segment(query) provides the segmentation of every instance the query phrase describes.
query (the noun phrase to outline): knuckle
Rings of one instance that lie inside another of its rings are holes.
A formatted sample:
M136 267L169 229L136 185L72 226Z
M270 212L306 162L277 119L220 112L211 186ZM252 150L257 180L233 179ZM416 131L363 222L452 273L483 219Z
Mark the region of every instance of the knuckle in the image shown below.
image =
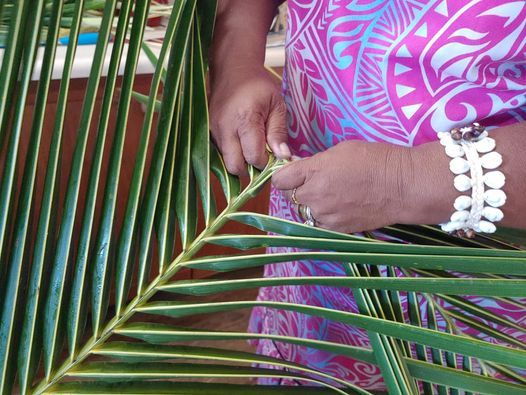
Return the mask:
M244 173L245 171L244 166L241 165L236 163L227 163L226 166L228 171L232 174L236 175L240 175Z
M264 153L260 151L252 150L250 150L244 154L247 161L251 164L256 165L261 165L261 164L266 162L266 158Z
M239 110L236 114L236 119L241 125L256 124L261 123L263 119L262 114L253 107L244 107Z
M298 182L302 182L304 184L309 180L308 175L308 171L306 170L300 169L299 166L289 173L289 179L296 180L298 180Z
M245 122L252 116L253 110L252 108L248 107L249 108L245 107L244 108L240 108L236 113L235 115L235 119L240 122Z
M225 159L225 164L229 172L236 175L241 175L245 173L246 171L246 165L243 159L241 158L227 158L229 159Z
M230 132L231 128L231 123L227 121L224 117L214 117L210 119L210 127L211 133L217 143L225 138L223 137Z
M289 169L285 166L274 174L272 178L272 180L276 182L277 183L283 183L289 180L291 176L289 175L291 174Z

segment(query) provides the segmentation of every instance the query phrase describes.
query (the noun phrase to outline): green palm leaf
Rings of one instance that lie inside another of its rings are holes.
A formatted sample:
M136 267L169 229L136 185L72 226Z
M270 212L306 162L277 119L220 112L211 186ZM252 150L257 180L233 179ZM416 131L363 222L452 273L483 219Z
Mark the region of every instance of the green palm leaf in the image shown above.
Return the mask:
M219 151L210 140L206 91L207 51L212 37L216 4L210 0L176 0L167 19L166 34L160 52L153 52L143 40L152 1L26 0L0 2L0 18L6 43L0 71L0 168L2 175L0 189L0 394L72 393L175 394L370 393L352 383L302 364L232 349L232 343L263 339L338 354L380 367L389 393L478 393L511 394L526 393L526 349L515 337L496 328L526 331L522 325L469 301L465 296L480 296L524 308L520 298L526 297L526 254L521 231L506 231L494 238L480 237L473 241L453 238L433 227L395 226L383 231L414 244L401 244L375 240L369 236L346 235L242 210L262 189L282 162L271 158L264 171L249 168L250 180L242 180L228 173ZM370 335L370 348L276 334L261 334L192 327L192 316L228 312L259 306L322 317L362 328ZM352 288L360 310L359 314L285 302L207 299L211 295L254 288L302 285ZM69 128L76 40L89 10L97 9L100 22L99 37L75 128ZM231 271L297 260L329 261L341 264L347 275L331 277L285 278L228 278ZM48 109L60 26L70 27L70 39L58 90L56 112ZM154 66L147 95L135 91L137 64L141 56L147 56ZM31 82L38 44L44 43L44 55L32 114L24 111L32 90ZM255 377L288 379L305 385L301 387L257 387ZM184 280L179 276L191 269L227 273L219 279ZM136 103L145 106L141 126L130 122ZM472 328L495 341L488 341L463 334L459 326ZM291 247L291 252L261 254L264 247ZM238 252L215 256L209 252L213 246ZM132 175L123 187L125 163L132 163ZM129 152L126 144L137 130L137 146ZM185 327L162 321L184 317ZM427 302L427 320L423 320L420 302ZM26 148L23 127L27 124L31 128ZM233 234L224 232L226 224L241 230ZM409 311L402 310L403 297L408 299ZM74 147L67 145L69 133L73 133ZM195 342L213 342L216 346L200 346ZM68 183L61 186L61 174L67 175Z
M15 372L14 365L9 362L16 358L16 352L15 345L18 340L18 334L21 324L20 314L25 297L19 286L27 281L27 266L24 261L23 256L29 249L26 243L29 233L29 212L35 181L36 155L40 138L40 129L34 128L29 151L34 155L27 157L21 191L21 199L16 218L6 221L6 209L13 209L11 200L15 182L15 167L19 142L22 133L23 111L27 98L36 52L36 44L39 38L39 29L34 29L26 34L22 43L30 47L22 55L19 87L21 91L15 101L15 107L16 111L12 121L12 128L8 144L8 153L3 173L0 202L0 261L7 260L7 254L2 251L6 234L5 227L9 221L14 224L13 247L7 250L11 250L7 268L6 284L0 325L0 391L9 392L11 387L10 383ZM43 9L43 2L39 1L31 8L27 2L22 2L18 5L25 17L21 24L29 26L39 23Z

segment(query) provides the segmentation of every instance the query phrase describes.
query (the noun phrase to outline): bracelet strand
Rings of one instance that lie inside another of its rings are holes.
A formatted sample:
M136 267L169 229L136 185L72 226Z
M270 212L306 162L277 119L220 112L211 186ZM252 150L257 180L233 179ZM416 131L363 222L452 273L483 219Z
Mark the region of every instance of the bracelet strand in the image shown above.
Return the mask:
M476 232L493 233L497 230L494 222L502 221L504 215L500 208L506 203L506 195L502 189L505 184L505 175L496 169L502 164L502 156L494 150L496 146L495 140L489 137L487 131L478 122L472 125L437 134L441 143L445 148L446 155L452 158L450 162L450 170L455 174L454 185L459 192L466 192L471 190L471 196L461 195L455 200L454 207L456 211L452 215L449 222L441 225L442 230L463 237L473 238ZM483 170L491 170L485 174ZM487 185L490 189L486 190Z

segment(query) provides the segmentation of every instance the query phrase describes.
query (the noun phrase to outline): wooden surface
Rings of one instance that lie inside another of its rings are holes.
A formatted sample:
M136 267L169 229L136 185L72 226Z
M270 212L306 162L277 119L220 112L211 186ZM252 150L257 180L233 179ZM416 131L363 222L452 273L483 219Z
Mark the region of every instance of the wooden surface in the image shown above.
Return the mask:
M115 220L114 231L119 231L122 223L134 165L134 159L138 146L144 114L142 106L137 101L132 101L131 107L128 119L120 177ZM60 200L63 204L65 192L68 184L69 172L76 143L87 80L73 79L71 85L65 117L64 130L63 134L60 182ZM59 81L53 81L47 106L40 151L37 182L34 207L39 208L44 184L48 154L56 116ZM99 89L97 102L91 126L85 160L86 165L82 178L77 218L81 218L84 208L84 198L87 192L90 162L92 157L98 123L104 85L103 79ZM27 103L18 163L18 181L20 185L23 164L31 131L31 124L33 117L35 94L37 85L35 82ZM100 178L98 195L101 196L106 183L106 171L115 129L115 122L119 95L117 90L113 104L104 156L103 170ZM244 208L248 211L266 213L268 206L268 191L263 191L258 198L254 199ZM134 90L147 94L150 87L151 76L137 76ZM198 273L187 271L178 275L183 278L206 275L206 271ZM224 230L229 233L242 232L242 228L230 223ZM227 253L226 249L213 246L206 254L218 254ZM217 196L221 195L219 183L214 179L213 186ZM80 231L81 221L77 220L75 227L75 234L77 238ZM99 197L96 209L100 211L102 202ZM148 147L151 154L153 143ZM37 218L38 212L34 212L34 218ZM35 228L38 222L34 220L33 224ZM57 218L62 214L59 210ZM98 229L97 223L94 229Z

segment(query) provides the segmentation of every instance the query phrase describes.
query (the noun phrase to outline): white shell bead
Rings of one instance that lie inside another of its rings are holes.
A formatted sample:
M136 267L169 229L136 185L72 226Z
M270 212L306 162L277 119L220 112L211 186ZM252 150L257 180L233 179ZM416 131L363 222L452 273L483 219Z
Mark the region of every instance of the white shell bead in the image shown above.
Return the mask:
M467 175L463 174L459 175L454 178L454 186L458 191L463 192L467 191L472 188L472 180Z
M438 132L437 135L438 138L440 139L450 137L450 132Z
M450 135L446 136L445 136L441 138L440 137L440 141L441 145L445 146L445 147L452 144L456 144L456 142L452 139Z
M502 156L497 152L491 152L481 157L481 164L484 169L495 169L499 167L502 163Z
M472 204L472 198L464 195L462 196L457 197L454 203L454 207L457 211L461 211L466 209L470 207Z
M481 220L478 225L478 227L480 230L480 232L487 233L495 233L497 229L495 225L492 222Z
M483 216L487 219L492 222L498 222L502 220L504 216L503 212L500 209L492 207L485 207L482 211L482 216Z
M496 146L496 143L494 139L490 138L485 138L481 140L480 140L475 143L476 150L480 153L486 153L490 152L494 150Z
M500 171L493 171L486 173L484 176L484 183L489 187L495 189L501 189L505 184L505 175Z
M465 153L463 148L459 145L447 145L445 148L446 155L447 155L451 158L462 157L464 154Z
M464 159L459 157L452 159L450 162L450 169L453 173L458 175L461 174L465 173L470 170L470 166L468 162Z
M493 189L491 189L484 192L484 199L490 206L498 208L504 205L507 197L505 193L501 190Z
M464 224L464 222L449 222L445 224L443 224L441 225L441 229L446 232L452 232L459 229L463 228Z
M465 211L457 211L451 215L451 222L466 222L468 219L470 215L470 213L471 212L463 210Z

